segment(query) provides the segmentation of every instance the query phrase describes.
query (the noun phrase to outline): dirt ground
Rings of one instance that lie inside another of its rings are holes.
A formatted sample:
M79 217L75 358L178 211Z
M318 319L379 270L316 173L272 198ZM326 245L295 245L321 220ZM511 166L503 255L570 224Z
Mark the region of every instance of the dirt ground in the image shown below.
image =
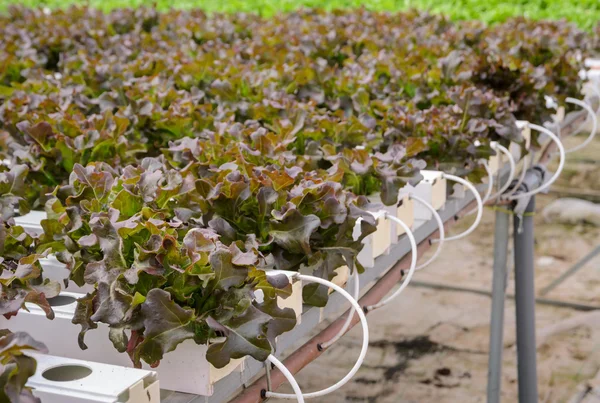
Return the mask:
M443 291L412 286L407 288L399 300L369 315L371 343L364 365L352 381L336 393L314 401L333 403L343 402L393 403L398 402L474 403L486 401L490 308L490 297L465 292ZM538 349L539 402L567 402L576 393L578 385L595 376L600 368L600 324L577 328L551 337L546 344ZM415 279L491 290L494 212L488 209L479 228L466 239L453 242L431 266L415 275ZM600 243L600 229L588 226L567 226L545 223L540 214L536 216L536 290L541 289ZM345 375L358 355L361 337L358 326L298 375L300 386L307 392L329 386ZM600 306L600 258L596 258L578 273L545 297ZM583 152L569 157L567 173L559 185L600 189L600 142L596 142ZM502 402L517 401L516 349L512 344L515 337L515 302L507 298L506 303L502 387ZM536 310L538 331L565 318L583 313L577 310L538 304ZM538 198L538 212L558 195L552 193ZM450 231L455 233L470 224L466 219ZM514 293L512 265L508 293Z

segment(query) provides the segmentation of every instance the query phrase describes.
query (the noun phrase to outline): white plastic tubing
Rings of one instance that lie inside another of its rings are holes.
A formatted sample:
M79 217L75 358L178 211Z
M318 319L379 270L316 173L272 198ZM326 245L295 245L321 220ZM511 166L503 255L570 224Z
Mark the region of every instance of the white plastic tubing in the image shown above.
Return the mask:
M479 224L481 220L483 212L483 204L482 199L477 190L471 183L464 179L454 175L443 173L443 177L447 179L458 183L463 185L469 189L473 193L476 200L477 206L477 212L475 220L471 226L466 230L460 234L445 238L446 241L449 241L461 239L465 237L475 230L475 229ZM431 241L434 242L441 242L438 238Z
M565 159L565 150L563 145L559 138L555 134L549 130L541 126L534 124L529 123L530 128L546 134L551 140L555 142L558 148L559 152L559 164L558 168L552 177L547 181L537 188L533 190L526 192L513 195L506 197L507 200L515 200L520 198L527 197L534 195L548 188L560 175L564 167Z
M589 115L592 119L592 128L591 132L587 138L580 144L565 151L565 153L570 153L581 149L588 145L593 139L596 133L597 129L597 118L596 114L588 103L582 101L577 99L571 98L567 98L566 101L567 103L571 103L579 106L583 108L587 111Z
M438 227L439 237L438 242L437 240L438 245L434 253L427 261L416 267L417 271L424 268L430 264L438 257L442 250L443 245L445 238L445 233L444 224L439 214L432 205L428 203L423 199L410 193L409 198L420 203L429 210L436 221Z
M383 306L388 302L397 297L408 284L412 276L412 272L420 270L432 263L439 255L442 249L445 233L443 222L438 212L428 203L424 200L409 193L409 198L418 202L425 206L431 212L437 223L440 236L440 242L434 254L424 263L416 267L412 270L413 265L411 261L411 268L409 268L409 277L406 278L406 285L395 295L391 296L379 306L375 305L367 308L367 311ZM328 341L321 344L321 348L326 349L342 337L348 329L355 313L352 307L343 326L335 336ZM353 297L358 301L360 290L360 286L358 273L355 269L352 274L353 282ZM385 217L401 225L405 230L409 239L414 236L408 226L398 218L385 213ZM416 242L415 240L414 247L411 252L416 261L417 256ZM411 243L411 248L414 246Z
M269 391L265 392L265 397L288 399L295 399L299 402L304 402L304 399L310 399L324 396L340 388L344 385L354 376L361 366L365 358L369 342L369 335L368 326L365 314L356 300L347 292L342 288L331 282L314 276L298 274L294 274L293 278L306 282L311 282L324 285L339 293L350 302L358 315L361 323L363 333L363 337L360 354L355 364L345 377L332 386L315 392L307 393L301 393L299 387L294 389L295 394L286 394ZM276 366L276 363L272 361Z
M394 216L390 215L385 212L385 217L399 224L405 231L411 246L411 262L409 270L405 279L397 290L389 296L378 303L364 308L366 312L382 307L399 296L409 284L415 272L417 260L417 245L413 234L410 228L401 220Z
M492 149L500 152L505 155L508 159L509 163L509 175L504 185L500 187L500 188L497 192L490 196L489 196L488 200L494 200L501 196L508 188L511 184L513 179L516 172L516 164L511 152L507 148L496 142L492 142L491 145Z
M488 184L486 192L483 198L482 199L482 204L485 204L491 197L494 185L494 176L489 167L489 165L486 160L482 163L484 167L488 176ZM470 215L480 210L476 206L476 208L466 213L465 215ZM439 243L439 239L435 241Z
M304 397L298 384L295 378L291 372L286 368L284 364L271 354L267 357L267 361L271 362L276 367L279 369L290 384L294 392L293 398L295 398L298 403L304 403Z
M328 341L324 343L321 343L321 349L326 349L332 345L340 339L346 332L349 328L355 313L355 311L352 306L344 324L337 334ZM359 297L360 289L360 282L358 272L355 267L352 273L353 287L353 298L358 301Z

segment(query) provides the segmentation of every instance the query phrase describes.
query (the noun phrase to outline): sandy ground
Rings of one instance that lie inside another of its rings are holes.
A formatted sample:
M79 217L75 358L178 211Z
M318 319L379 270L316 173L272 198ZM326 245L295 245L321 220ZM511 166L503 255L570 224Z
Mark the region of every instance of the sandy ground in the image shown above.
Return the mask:
M468 403L486 402L490 308L491 302L488 297L474 294L409 287L397 301L369 315L371 342L364 366L350 383L332 395L311 401L326 402L358 402L381 403L404 402ZM600 368L600 324L580 327L551 337L547 344L538 349L539 402L567 402L574 394L581 383L594 377ZM491 288L494 212L487 209L482 223L472 235L447 247L436 263L415 275L415 279L487 289ZM536 217L536 289L540 289L600 243L600 229L583 225L567 227L562 225L544 223L539 213ZM344 376L358 355L361 337L359 328L355 328L321 357L297 375L303 390L308 391L329 386ZM600 258L596 258L577 274L546 296L551 298L600 306ZM600 176L600 171L593 158L600 160L600 141L571 158L568 167L570 174L560 184L578 186ZM506 346L503 357L502 402L517 401L516 348ZM537 304L537 325L539 329L582 312L571 309ZM515 337L515 304L507 299L504 337L508 345ZM538 198L538 211L557 196L551 194ZM470 224L466 219L451 230L456 232ZM515 292L511 266L509 293ZM588 187L600 190L600 179Z

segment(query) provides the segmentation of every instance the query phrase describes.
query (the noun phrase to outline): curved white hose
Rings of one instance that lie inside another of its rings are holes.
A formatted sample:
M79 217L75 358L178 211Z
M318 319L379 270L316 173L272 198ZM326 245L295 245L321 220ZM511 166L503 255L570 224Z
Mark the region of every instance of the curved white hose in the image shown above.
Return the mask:
M547 129L541 126L534 124L529 123L529 127L533 129L546 134L556 143L559 150L560 159L558 168L552 177L547 181L537 188L533 190L527 192L521 193L507 197L507 200L515 200L520 198L527 197L534 195L544 190L550 186L560 175L564 167L565 159L565 150L560 140L554 133Z
M483 164L488 176L488 186L485 194L483 198L482 199L482 203L484 204L490 199L492 191L493 191L494 182L493 175L489 167L488 161L484 161ZM474 214L473 213L478 211L478 209L476 208L466 213L465 216L470 215Z
M271 362L276 367L280 370L292 387L294 394L292 398L296 399L298 403L304 403L304 397L296 380L292 373L286 368L284 364L271 354L267 357L267 361ZM267 391L266 394L268 395L270 392Z
M416 269L417 257L417 245L413 234L410 228L403 221L396 217L388 214L385 211L385 216L400 225L404 229L407 236L409 240L411 247L411 262L409 270L407 275L405 279L397 290L389 296L376 304L369 306L364 308L367 312L372 310L377 309L385 305L400 295L408 285L410 282Z
M320 344L320 349L326 349L340 339L346 332L349 328L355 313L355 310L351 307L348 315L344 324L337 334L328 341ZM353 284L353 295L352 295L355 300L359 300L360 288L359 277L358 272L355 267L352 274Z
M430 264L438 257L441 252L442 248L445 238L445 233L444 224L439 214L432 205L428 203L423 199L415 195L409 194L409 198L416 201L420 203L429 210L432 214L437 223L438 227L439 235L438 245L436 250L434 254L424 263L416 267L417 271L424 268Z
M488 200L494 200L503 194L510 186L514 177L516 170L516 164L511 152L505 147L495 142L491 144L492 149L499 151L508 157L510 167L509 170L509 175L507 180L505 183L497 192L490 196Z
M460 234L445 238L446 241L456 240L461 239L465 237L475 230L475 229L479 224L481 220L483 212L483 203L478 191L471 183L464 179L454 175L443 173L443 177L449 180L454 181L463 185L469 189L473 194L476 200L477 206L477 212L475 220L471 226L466 230ZM434 242L439 242L438 238L431 241Z
M356 373L361 366L366 355L369 343L369 335L368 326L365 314L356 300L347 292L342 288L331 282L317 277L299 274L295 274L294 277L303 281L321 284L333 289L349 301L358 315L362 326L363 333L363 337L361 349L359 356L355 364L345 377L333 385L325 389L316 392L306 393L302 395L304 399L320 397L328 394L338 389L348 382ZM267 391L265 394L266 397L270 397L288 399L294 399L298 397L293 394L286 394Z
M581 149L588 145L592 141L596 134L597 128L597 117L595 113L589 104L580 100L573 98L566 98L566 102L574 104L579 106L585 109L592 118L592 130L588 137L580 144L565 151L565 153L570 153Z

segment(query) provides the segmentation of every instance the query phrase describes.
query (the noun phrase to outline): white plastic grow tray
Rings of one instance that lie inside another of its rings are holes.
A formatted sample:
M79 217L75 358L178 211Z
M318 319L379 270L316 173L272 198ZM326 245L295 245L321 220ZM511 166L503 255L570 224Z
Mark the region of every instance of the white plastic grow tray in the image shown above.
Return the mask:
M69 278L69 271L64 264L58 261L53 255L50 255L46 258L40 259L40 264L42 265L44 278L47 278L51 280L56 281L64 288L64 280ZM66 291L83 294L93 291L94 287L91 285L86 284L81 287L69 280Z
M401 196L402 197L409 194L413 194L424 200L432 206L435 210L439 210L443 208L446 202L447 181L443 176L443 172L437 171L423 170L421 173L424 179L415 186L408 185L399 191ZM430 220L432 217L432 213L425 207L418 203L414 204L414 219L421 220Z
M415 218L415 203L407 194L399 196L399 203L395 206L396 212L396 217L403 221L407 226L411 228L414 226ZM398 224L396 224L396 239L395 244L398 240L398 237L402 236L405 232L404 228Z
M375 232L367 236L363 240L363 248L359 253L357 257L358 261L366 268L373 267L375 263L376 258L388 252L392 242L391 233L391 222L386 218L384 213L382 211L377 213L376 220L377 224L377 228ZM356 231L359 227L357 226Z
M16 224L21 226L25 229L33 233L38 234L42 234L43 230L40 224L42 220L48 218L45 211L32 210L27 214L22 216L18 216L14 218Z
M388 215L397 217L403 221L407 226L412 227L414 220L414 202L406 195L399 195L398 203L388 206L383 205L379 193L368 197L373 202L382 204L382 210L386 211ZM405 233L404 228L398 224L390 223L390 239L392 245L397 243L399 237Z
M109 326L100 323L97 329L90 330L84 337L88 350L80 350L77 341L80 326L71 323L75 311L76 301L82 294L63 292L57 297L49 300L55 313L55 320L48 320L42 310L35 305L27 304L28 311L22 310L9 320L3 319L2 327L14 331L24 331L34 335L48 347L50 354L58 356L130 367L132 364L127 354L122 354L115 350L108 337ZM155 370L160 377L162 387L171 390L207 396L213 395L213 384L231 372L243 370L243 359L232 360L228 365L220 369L214 368L206 359L207 345L198 345L191 340L187 340L179 345L175 350L167 354ZM294 309L299 322L302 311L302 284L296 281L293 285L292 296L278 301L279 307L288 307Z
M492 175L496 174L500 169L503 165L504 159L504 155L496 150L496 155L491 156L488 161L488 167Z
M384 205L382 201L379 192L368 197L372 203L378 203L382 205L381 209L387 212L387 214L395 216L396 214L396 209L395 205L389 206ZM390 225L390 237L391 243L396 243L397 239L397 233L395 225Z
M584 60L584 66L589 69L592 70L600 70L600 59L588 58Z
M36 373L27 381L27 386L33 389L33 394L45 403L160 403L160 390L158 378L155 371L151 371L124 367L35 353L26 353L37 360Z

